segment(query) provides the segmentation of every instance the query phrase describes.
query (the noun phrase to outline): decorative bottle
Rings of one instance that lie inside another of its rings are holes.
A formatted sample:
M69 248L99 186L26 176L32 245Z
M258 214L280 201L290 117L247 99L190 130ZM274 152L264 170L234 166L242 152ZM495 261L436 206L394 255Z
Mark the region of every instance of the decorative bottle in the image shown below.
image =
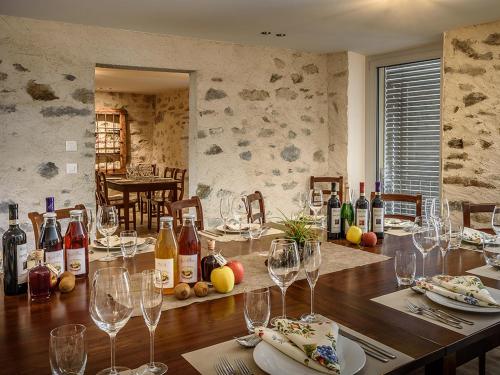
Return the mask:
M179 254L178 258L179 270L179 281L181 282L188 283L191 287L197 282L201 280L202 275L201 270L201 246L194 221L194 216L191 214L185 214L183 220L183 224L179 236Z
M65 256L65 269L73 273L78 278L87 277L89 269L88 246L88 235L83 224L83 210L70 210L70 222L64 238Z
M337 191L338 191L337 183L332 183L331 196L328 202L327 209L327 240L336 240L341 238L341 203L338 197Z
M29 286L31 302L45 302L50 299L51 281L51 273L48 267L43 263L44 255L44 250L35 250L35 257L36 265L30 269L29 274Z
M173 218L169 216L160 218L160 227L158 237L155 246L155 269L160 270L162 279L162 284L161 286L163 294L173 294L175 286L179 283L178 262L178 244L173 231Z

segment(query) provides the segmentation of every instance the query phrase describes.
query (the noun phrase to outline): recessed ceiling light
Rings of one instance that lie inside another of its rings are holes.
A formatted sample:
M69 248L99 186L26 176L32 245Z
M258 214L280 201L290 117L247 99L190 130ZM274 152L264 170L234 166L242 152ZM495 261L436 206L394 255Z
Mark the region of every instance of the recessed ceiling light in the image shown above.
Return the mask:
M284 37L287 35L284 33L278 33L274 35L277 37Z
M259 33L262 35L269 35L272 33L269 31L263 31Z

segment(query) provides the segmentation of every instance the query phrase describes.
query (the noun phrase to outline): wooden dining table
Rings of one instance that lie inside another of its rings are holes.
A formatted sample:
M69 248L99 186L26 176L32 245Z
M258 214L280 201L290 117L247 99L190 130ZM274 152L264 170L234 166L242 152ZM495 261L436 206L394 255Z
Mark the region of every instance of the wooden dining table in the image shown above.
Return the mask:
M180 181L172 178L152 177L146 177L137 179L115 178L107 179L107 184L109 188L123 193L124 219L125 230L129 229L130 222L129 217L129 211L130 193L137 192L137 193L146 192L150 192L168 190L172 191L171 200L172 202L178 199L177 193Z
M416 368L425 367L427 374L454 374L456 367L500 344L500 320L477 333L464 335L375 302L370 299L398 290L394 272L394 258L383 261L322 275L316 284L315 311L339 323L412 357L414 360L393 370L391 374L405 374ZM110 342L107 334L96 327L89 314L89 279L78 280L74 291L67 294L56 293L47 304L30 304L26 295L3 297L3 305L0 311L0 374L49 374L49 331L55 327L70 323L80 323L87 326L88 361L85 373L92 374L110 365ZM169 374L195 374L198 372L180 355L228 340L247 333L243 311L243 296L239 294L164 311L156 331L155 358L169 365ZM116 361L118 365L136 368L149 361L149 332L142 317L132 317L117 336ZM449 274L460 275L470 269L484 264L482 253L460 249L451 251L446 258ZM298 317L309 310L309 287L306 279L295 282L287 291L287 315ZM110 263L95 261L90 264L90 277L99 267L124 266L133 274L154 266L154 253L142 253L129 260L118 259ZM217 245L226 257L265 251L269 248L271 235L258 240L222 243ZM388 235L376 247L360 249L392 257L397 249L413 249L411 236L400 237ZM272 316L279 315L281 308L280 289L271 287ZM427 262L426 273L439 272L441 264ZM482 278L485 285L500 289L500 281ZM343 245L358 248L344 241L335 241Z

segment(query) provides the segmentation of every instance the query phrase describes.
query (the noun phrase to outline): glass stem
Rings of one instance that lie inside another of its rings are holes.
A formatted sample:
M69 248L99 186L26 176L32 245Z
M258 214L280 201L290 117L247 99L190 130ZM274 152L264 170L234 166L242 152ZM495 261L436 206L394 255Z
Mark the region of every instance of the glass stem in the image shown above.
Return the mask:
M444 276L445 272L445 262L446 252L442 251L441 254L442 252L442 273Z
M116 334L110 334L111 350L111 358L110 373L114 374L116 373L115 366L115 344Z
M422 265L422 274L424 280L425 278L425 265L426 255L424 252L423 256Z
M109 234L106 234L107 250L107 256L109 259L110 253L109 237Z
M282 291L282 318L286 318L286 297L285 299L286 293L286 288L283 288Z
M150 329L150 368L154 368L154 339L155 329L153 328L154 329Z
M311 305L310 309L311 307L310 315L313 316L314 314L314 286L313 286L309 289L311 289Z

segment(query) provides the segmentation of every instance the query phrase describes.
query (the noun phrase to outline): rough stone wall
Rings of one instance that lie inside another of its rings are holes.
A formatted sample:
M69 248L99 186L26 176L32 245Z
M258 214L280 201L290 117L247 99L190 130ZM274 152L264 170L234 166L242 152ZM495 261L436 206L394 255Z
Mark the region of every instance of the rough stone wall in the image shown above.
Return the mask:
M454 215L458 220L461 201L468 200L474 202L500 202L500 121L500 21L476 26L462 28L446 32L444 37L443 64L442 120L443 128L443 164L442 168L444 196L450 200L455 211ZM477 219L486 223L492 218L488 215Z
M122 108L127 110L127 117L128 121L127 126L127 163L138 164L152 162L153 144L153 134L155 119L155 95L145 95L130 93L104 92L100 91L95 93L95 109L103 108L120 109Z
M152 161L158 165L162 170L166 167L172 167L188 169L189 131L189 89L175 89L155 96L155 113L153 137Z
M44 196L55 195L57 207L83 203L90 206L94 205L94 71L96 63L114 65L186 70L194 72L190 92L189 146L190 192L201 196L206 216L209 220L218 216L218 196L221 189L238 193L260 189L265 196L268 210L275 214L281 209L288 212L296 209L291 202L300 190L305 189L309 175L328 174L328 154L329 136L327 102L327 71L326 56L283 49L242 45L89 26L76 25L6 16L0 16L0 160L0 224L5 227L8 202L19 202L22 219L31 210L43 210ZM78 162L78 173L70 176L64 172L67 162ZM79 152L65 152L65 140L77 140Z

